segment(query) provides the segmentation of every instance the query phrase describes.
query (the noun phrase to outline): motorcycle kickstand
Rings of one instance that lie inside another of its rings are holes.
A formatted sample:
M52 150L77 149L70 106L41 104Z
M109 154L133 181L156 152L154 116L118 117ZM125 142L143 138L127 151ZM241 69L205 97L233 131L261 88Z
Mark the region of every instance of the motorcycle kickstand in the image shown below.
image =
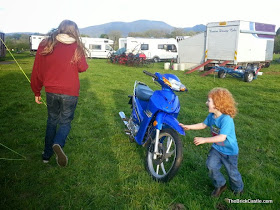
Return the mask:
M130 142L133 143L134 143L134 139L132 135L131 136L131 131L127 129L125 129L125 135L126 133L129 137Z

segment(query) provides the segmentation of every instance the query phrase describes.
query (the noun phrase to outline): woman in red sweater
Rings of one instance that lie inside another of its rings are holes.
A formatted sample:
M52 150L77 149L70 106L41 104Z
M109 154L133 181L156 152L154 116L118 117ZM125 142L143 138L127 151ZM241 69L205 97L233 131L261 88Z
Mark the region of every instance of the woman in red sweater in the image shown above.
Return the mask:
M41 90L44 85L45 86L48 115L47 125L45 139L45 147L42 156L44 163L47 163L55 151L58 166L67 166L68 159L63 150L64 145L71 128L71 122L73 119L78 99L80 86L78 73L86 71L88 67L85 56L85 49L80 39L80 35L77 25L73 21L67 20L62 21L57 30L50 34L48 38L42 41L38 48L35 59L31 79L31 87L35 95L35 102L41 105Z

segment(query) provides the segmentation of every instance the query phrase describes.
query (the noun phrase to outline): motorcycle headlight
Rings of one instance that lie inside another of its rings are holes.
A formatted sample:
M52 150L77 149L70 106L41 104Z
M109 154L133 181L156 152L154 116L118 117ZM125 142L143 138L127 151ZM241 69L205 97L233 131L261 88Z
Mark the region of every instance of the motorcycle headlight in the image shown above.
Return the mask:
M185 91L186 89L186 87L180 82L172 78L169 78L169 83L172 85L170 86L171 88L172 89L176 91Z

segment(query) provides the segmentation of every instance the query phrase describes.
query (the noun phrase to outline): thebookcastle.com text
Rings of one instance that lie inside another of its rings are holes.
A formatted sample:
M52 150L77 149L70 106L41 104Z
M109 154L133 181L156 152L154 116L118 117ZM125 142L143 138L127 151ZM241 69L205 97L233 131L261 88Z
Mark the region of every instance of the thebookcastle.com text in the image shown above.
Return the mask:
M256 204L257 203L261 203L265 204L266 202L266 204L271 203L273 203L273 200L269 200L253 199L229 199L228 197L227 202L230 203L252 203Z

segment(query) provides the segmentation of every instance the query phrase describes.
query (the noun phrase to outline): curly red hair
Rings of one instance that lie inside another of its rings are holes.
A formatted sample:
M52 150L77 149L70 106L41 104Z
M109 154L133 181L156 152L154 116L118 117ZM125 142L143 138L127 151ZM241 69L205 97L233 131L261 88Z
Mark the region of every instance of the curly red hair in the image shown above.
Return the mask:
M208 97L212 99L216 109L220 111L221 113L229 115L233 118L236 116L237 112L237 107L236 109L237 104L234 99L232 95L227 89L223 88L214 88L208 93Z

